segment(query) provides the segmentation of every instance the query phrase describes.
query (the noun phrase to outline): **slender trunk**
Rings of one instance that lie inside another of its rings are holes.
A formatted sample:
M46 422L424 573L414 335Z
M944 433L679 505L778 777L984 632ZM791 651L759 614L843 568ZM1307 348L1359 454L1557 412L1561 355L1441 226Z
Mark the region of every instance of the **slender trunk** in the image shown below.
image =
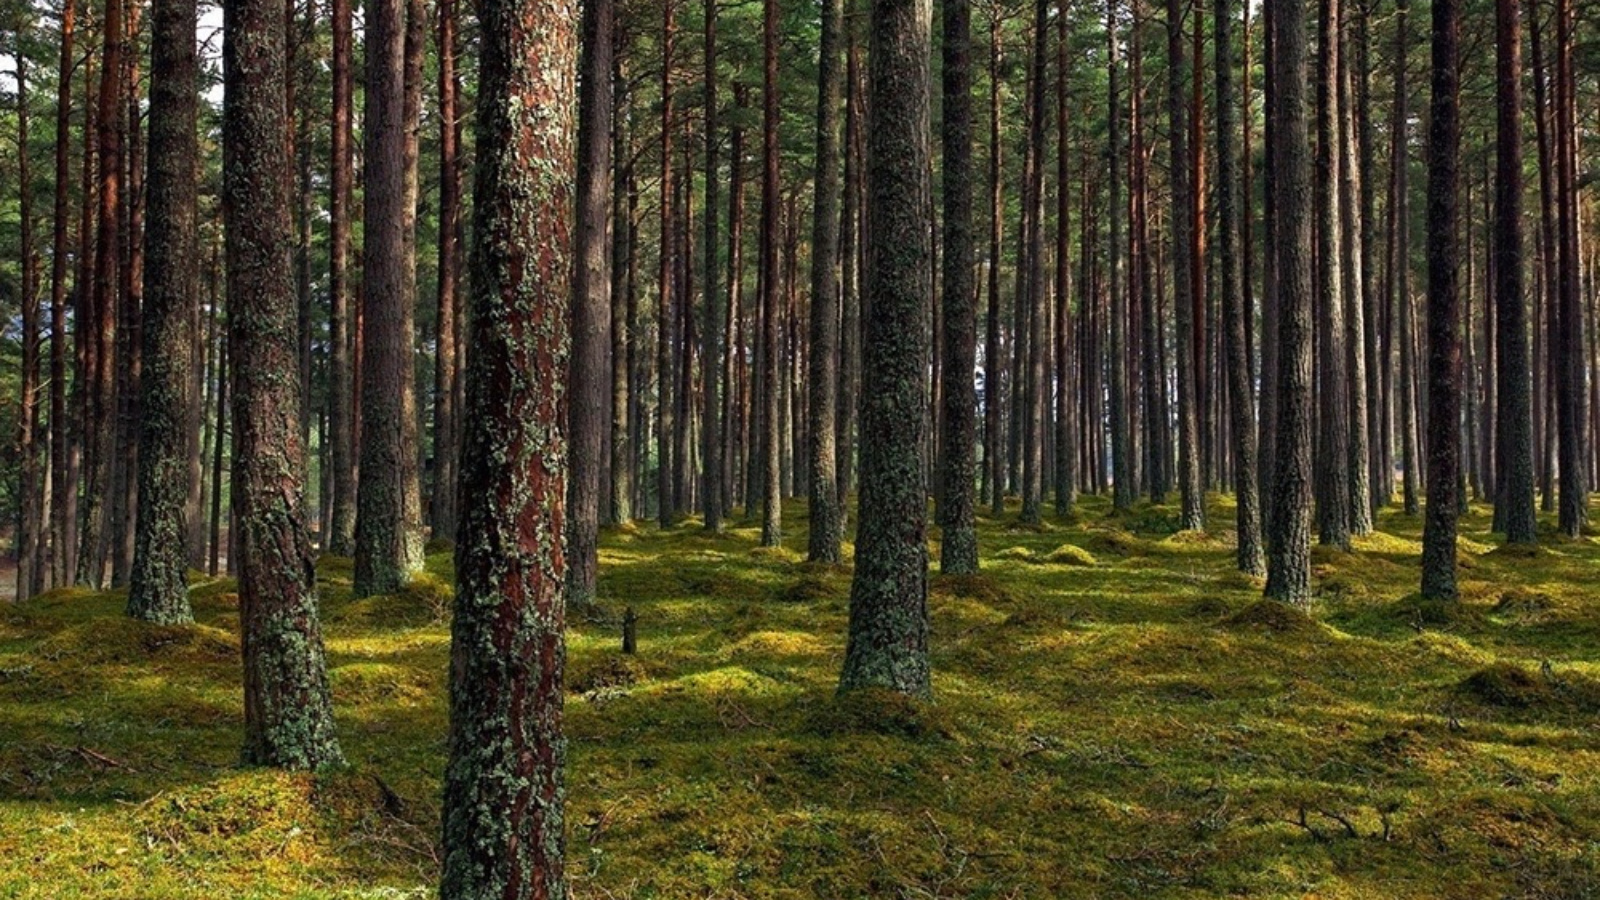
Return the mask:
M568 603L577 608L593 603L596 589L605 427L607 415L611 302L610 258L612 85L615 10L611 0L589 0L583 7L579 93L575 247L576 265L572 284L568 419L569 478L567 483L566 590Z
M1458 270L1460 264L1459 215L1457 196L1460 136L1459 75L1458 61L1461 13L1457 0L1432 0L1432 91L1428 155L1427 259L1428 265L1428 375L1429 385L1428 496L1423 539L1422 594L1426 599L1457 600L1456 549L1460 460L1459 421L1461 406L1461 351Z
M1004 388L999 261L1003 236L1003 213L1001 103L1002 80L1000 76L1002 53L1000 11L996 6L990 21L990 53L988 75L990 84L988 189L990 230L987 260L987 297L984 386L984 414L985 496L990 502L992 516L1002 515L1005 491L1004 438Z
M1559 471L1560 479L1559 526L1564 535L1580 537L1588 520L1588 461L1586 448L1587 407L1584 309L1580 284L1579 209L1577 167L1576 80L1574 58L1575 15L1572 0L1555 0L1556 33L1552 121L1556 217L1556 290L1560 335L1558 344L1551 348L1557 359L1557 410L1559 425Z
M1199 148L1190 145L1189 106L1185 98L1190 63L1183 38L1183 5L1181 0L1167 0L1170 175L1172 186L1172 255L1173 301L1176 310L1178 390L1179 485L1182 503L1180 527L1186 530L1204 530L1204 486L1202 478L1200 371L1203 367L1203 300L1200 276L1202 261L1198 258L1196 232L1200 227L1194 157Z
M1110 324L1110 420L1112 456L1113 506L1120 511L1130 508L1139 492L1132 471L1128 408L1128 388L1125 368L1127 303L1122 287L1123 215L1121 189L1116 162L1122 155L1119 109L1120 75L1116 18L1119 3L1113 0L1107 4L1108 156L1111 163L1106 173L1108 197L1106 212L1108 220L1107 267ZM1135 83L1129 89L1136 91L1141 87Z
M1402 455L1403 478L1402 482L1403 510L1408 515L1416 515L1420 508L1419 498L1418 395L1416 378L1414 308L1410 285L1410 250L1409 163L1407 59L1410 46L1409 0L1396 0L1397 22L1395 61L1394 128L1392 164L1394 175L1395 260L1393 264L1399 327L1400 356Z
M1496 509L1508 543L1534 543L1537 539L1534 492L1531 365L1527 301L1524 294L1523 163L1521 23L1517 0L1496 0L1497 63L1496 68L1497 124L1493 262L1498 348Z
M973 279L972 185L971 12L969 0L945 0L943 7L943 99L942 146L943 222L942 287L944 355L942 397L941 484L938 494L938 520L942 529L941 572L970 574L978 571L978 549L974 523L975 419L977 401L972 374L976 363L976 294Z
M434 459L430 514L433 537L454 541L456 535L459 470L460 424L456 400L460 382L461 282L461 191L460 154L461 120L457 104L461 88L456 66L458 49L456 0L438 0L436 37L438 58L439 178L438 270L436 300L436 346L434 390Z
M1057 195L1055 281L1056 302L1055 416L1054 494L1056 516L1067 517L1073 513L1076 501L1077 457L1077 429L1073 427L1074 405L1071 400L1075 380L1072 374L1072 323L1070 269L1070 219L1068 101L1067 79L1070 68L1070 51L1067 18L1069 10L1067 0L1057 0L1057 163L1055 191ZM975 327L975 294L970 297L969 317ZM970 112L969 108L968 169L966 180L970 180ZM969 365L964 380L970 389L972 381ZM967 480L969 488L972 479L969 465ZM968 447L973 443L969 433ZM966 272L971 277L970 264Z
M192 437L198 430L200 413L194 375L198 304L197 199L197 102L199 67L195 41L196 0L158 0L153 4L147 229L141 386L143 418L138 459L139 514L127 612L133 617L169 625L192 620L187 588L189 528L184 518L190 493Z
M26 54L20 51L30 29L31 8L20 8L13 36L19 51L14 54L15 68L19 201L19 249L21 325L21 381L19 395L19 518L17 540L18 579L15 599L21 601L43 590L44 578L43 551L45 530L42 509L48 469L40 467L46 457L40 445L38 388L40 375L40 299L36 282L37 269L33 244L33 184L30 165L28 68Z
M656 368L656 493L658 522L664 528L675 522L671 457L673 446L669 421L673 389L671 343L674 303L674 260L675 196L673 163L674 103L672 79L676 38L676 0L664 0L663 11L661 89L662 93L660 153L660 206Z
M1346 549L1350 547L1351 520L1349 464L1350 460L1349 376L1347 367L1344 278L1347 259L1341 251L1343 207L1339 188L1346 162L1339 121L1340 0L1320 0L1316 102L1317 136L1315 194L1316 220L1315 266L1317 318L1316 346L1317 356L1316 388L1319 401L1317 418L1316 501L1319 543Z
M349 270L350 226L353 174L352 143L352 0L331 0L332 60L332 112L329 213L330 240L328 402L329 408L332 479L332 497L327 551L345 557L353 554L356 511L356 472L354 384L352 309Z
M761 375L762 414L763 514L761 542L763 546L777 546L781 541L781 428L779 400L780 355L779 350L780 283L778 265L778 249L780 218L778 138L779 110L777 75L777 0L764 0L763 174L762 185L761 257L764 346Z
M239 600L244 663L245 763L293 769L315 769L342 764L342 754L334 732L325 659L315 600L315 576L309 535L302 515L304 450L300 440L298 379L285 379L282 373L295 371L298 351L291 265L290 170L280 142L286 124L283 4L277 0L228 0L224 7L224 194L231 354L235 362L233 504L238 523Z
M57 86L51 286L50 395L50 460L51 482L49 539L51 569L49 582L57 586L67 584L75 570L70 564L73 548L76 488L76 442L68 422L67 333L67 280L72 92L77 9L76 0L67 0L62 7L60 50ZM81 245L77 248L80 255L87 249Z
M851 593L849 636L840 687L844 691L876 687L924 698L931 691L928 649L926 514L926 477L921 458L926 420L913 411L925 409L928 348L924 338L931 285L932 249L923 217L930 201L928 133L930 99L931 3L927 0L878 0L873 5L870 75L873 124L869 138L867 182L871 193L866 292L869 300L864 347L861 498L856 564Z

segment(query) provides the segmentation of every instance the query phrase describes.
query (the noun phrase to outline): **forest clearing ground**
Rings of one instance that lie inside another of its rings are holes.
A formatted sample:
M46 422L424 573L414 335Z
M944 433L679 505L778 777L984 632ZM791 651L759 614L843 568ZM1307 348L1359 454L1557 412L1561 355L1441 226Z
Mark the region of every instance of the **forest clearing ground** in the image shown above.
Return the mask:
M1316 551L1317 601L1307 614L1258 602L1259 585L1231 571L1231 505L1214 499L1209 536L1174 532L1176 509L1146 506L1116 517L1101 498L1084 498L1074 521L1029 528L981 518L982 575L931 579L935 704L835 694L848 610L849 569L805 565L804 506L787 507L785 546L758 550L759 529L737 518L723 535L637 525L604 534L598 608L573 612L568 654L568 865L576 898L1057 897L1579 898L1600 894L1600 545L1553 536L1534 554L1499 549L1482 506L1464 518L1460 609L1435 608L1415 600L1421 522L1392 512L1349 553ZM321 561L322 606L338 725L352 769L309 778L236 768L241 730L236 598L229 580L195 580L196 627L158 628L123 619L124 594L57 591L0 613L0 898L373 898L433 896L440 778L446 747L450 554L442 551L402 595L351 601L348 560ZM639 613L639 655L622 657L617 633L625 605Z

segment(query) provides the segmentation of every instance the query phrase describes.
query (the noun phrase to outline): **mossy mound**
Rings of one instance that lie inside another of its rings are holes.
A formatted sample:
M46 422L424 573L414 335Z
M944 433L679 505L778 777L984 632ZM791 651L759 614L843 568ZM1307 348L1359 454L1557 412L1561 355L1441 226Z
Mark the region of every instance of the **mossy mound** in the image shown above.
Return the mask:
M1308 614L1299 608L1274 600L1260 600L1223 620L1223 625L1229 629L1262 632L1280 635L1312 635L1320 631L1320 625Z
M851 691L832 697L813 710L807 723L807 730L820 736L831 737L853 734L869 734L920 740L952 737L953 731L945 711L936 704L891 691L876 688Z
M1044 558L1046 562L1054 564L1075 567L1091 567L1096 566L1098 562L1092 553L1082 547L1072 544L1063 544L1050 552Z
M1504 543L1483 555L1491 559L1498 560L1526 562L1540 559L1548 555L1549 551L1539 544L1535 543Z
M1013 546L1001 550L993 555L998 559L1003 560L1027 562L1033 561L1035 553L1030 549L1022 546Z
M1471 674L1458 685L1460 692L1487 705L1520 709L1548 705L1555 697L1553 686L1543 677L1512 663L1496 663Z
M1215 622L1233 613L1233 607L1227 601L1217 597L1204 597L1191 603L1185 611L1185 615L1189 618L1199 620Z
M358 662L336 666L329 671L330 686L336 702L415 702L427 699L431 689L440 688L440 684L411 668L378 662Z
M1092 530L1081 545L1094 554L1125 558L1141 556L1149 554L1152 548L1150 542L1127 531L1113 528Z
M122 617L93 620L60 631L33 648L31 655L44 662L70 662L77 667L86 664L129 664L156 661L172 664L207 664L236 662L240 655L239 641L235 634L213 627L195 624L171 626L154 625Z
M154 799L137 813L137 828L145 843L174 856L240 856L251 859L292 859L308 861L315 849L310 835L319 817L313 803L312 776L288 774L266 770L251 770L202 786L182 789Z
M451 614L454 598L454 587L438 576L428 572L418 572L395 594L366 597L339 604L329 611L328 616L333 621L381 627L388 626L413 627L444 622Z
M1493 608L1494 615L1524 625L1543 624L1564 618L1565 605L1545 593L1522 588L1513 588L1502 593Z
M935 575L930 580L930 593L947 597L974 601L993 606L1007 605L1017 601L1013 591L1004 583L989 575L979 573L962 575Z
M1462 601L1425 598L1419 594L1411 594L1391 604L1383 611L1386 618L1396 625L1405 625L1417 630L1432 629L1443 629L1452 630L1480 627L1483 623L1482 609Z
M782 589L779 593L777 599L787 603L813 603L848 600L850 590L850 583L847 575L842 569L837 571L811 571L803 572L800 577Z
M647 669L635 655L615 654L571 666L567 678L567 687L570 692L582 695L591 695L601 692L612 692L627 689L647 679Z

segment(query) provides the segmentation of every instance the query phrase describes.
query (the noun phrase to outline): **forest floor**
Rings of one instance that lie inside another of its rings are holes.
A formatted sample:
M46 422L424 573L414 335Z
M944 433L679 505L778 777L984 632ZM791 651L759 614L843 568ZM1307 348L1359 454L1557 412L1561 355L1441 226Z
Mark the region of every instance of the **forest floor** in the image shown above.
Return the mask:
M1600 544L1546 536L1537 554L1498 549L1480 506L1465 521L1458 611L1416 601L1420 520L1392 513L1350 553L1316 551L1318 599L1308 614L1258 602L1259 585L1231 571L1231 505L1212 503L1213 534L1175 533L1175 510L1145 506L1123 517L1089 497L1072 523L981 522L983 574L931 580L934 703L834 694L846 633L849 571L802 563L804 507L790 506L785 548L761 551L754 527L708 536L692 520L665 532L648 525L609 532L603 543L600 608L573 616L568 659L568 865L575 898L1501 898L1600 897ZM419 898L433 895L446 720L450 555L441 552L404 595L352 601L347 560L322 560L323 611L338 725L351 768L309 777L237 768L241 716L236 598L229 580L195 581L196 626L161 629L124 620L121 595L61 591L0 611L0 898ZM625 604L639 613L639 655L620 655L618 623Z

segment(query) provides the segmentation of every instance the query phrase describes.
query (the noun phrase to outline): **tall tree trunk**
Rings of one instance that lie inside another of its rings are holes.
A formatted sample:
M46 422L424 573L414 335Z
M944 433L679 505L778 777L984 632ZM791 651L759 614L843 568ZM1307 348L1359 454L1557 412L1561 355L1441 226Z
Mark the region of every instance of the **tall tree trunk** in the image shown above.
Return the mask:
M444 779L442 899L494 897L557 900L567 896L563 865L565 739L562 732L566 463L563 435L572 253L574 128L578 35L570 4L553 0L486 0L479 6L482 31L479 82L471 329L461 495L467 497L456 554L457 589L452 648L450 756Z
M1073 424L1075 405L1071 398L1077 380L1073 377L1070 260L1070 171L1067 82L1071 64L1068 23L1068 0L1057 0L1057 152L1056 191L1057 195L1055 281L1057 326L1055 340L1055 439L1054 476L1055 509L1057 516L1066 517L1074 512L1077 489L1077 430ZM968 180L970 180L970 65L968 75L969 95ZM976 298L974 293L970 299L969 317L975 328ZM970 389L972 380L970 371L964 375ZM973 477L969 465L967 475L969 487ZM973 443L969 433L968 446Z
M663 3L660 141L660 205L656 369L656 489L658 522L663 528L674 522L676 510L673 496L672 435L669 425L673 391L671 337L673 328L675 195L673 162L674 104L672 79L676 38L676 8L678 0L667 0Z
M1350 459L1349 376L1347 367L1343 272L1346 262L1341 245L1343 210L1339 188L1346 161L1339 123L1340 0L1320 0L1316 103L1317 133L1315 197L1316 216L1315 243L1317 385L1319 405L1316 429L1319 436L1316 459L1316 509L1320 544L1348 549L1350 545Z
M406 65L406 0L376 0L366 17L365 212L365 249L363 262L360 466L353 589L357 597L397 591L420 565L420 545L413 530L410 472L415 473L412 410L406 399L412 384L411 280L407 276L407 227L414 215L408 211Z
M1182 506L1180 527L1188 531L1205 529L1204 488L1202 477L1200 372L1203 367L1203 299L1196 290L1201 284L1195 232L1199 227L1198 185L1192 180L1196 169L1191 155L1199 151L1190 143L1189 106L1184 93L1190 82L1188 52L1183 39L1183 0L1167 0L1170 175L1172 186L1172 253L1173 301L1176 311L1178 362L1178 388L1179 484Z
M971 10L969 0L943 0L943 119L942 123L943 189L943 273L944 343L941 484L938 494L938 518L942 530L941 571L952 575L978 572L978 549L974 522L975 426L977 402L973 376L976 359L976 293L973 278L972 185Z
M1559 344L1551 348L1557 358L1557 410L1559 423L1560 485L1559 527L1568 537L1580 537L1588 520L1587 396L1586 391L1585 324L1580 282L1579 213L1577 167L1576 81L1574 59L1574 12L1572 0L1555 0L1554 92L1552 118L1554 143L1557 265L1556 282L1560 328Z
M1422 594L1426 599L1457 600L1456 555L1460 460L1459 422L1461 407L1461 352L1458 271L1460 263L1459 232L1460 226L1457 193L1460 142L1459 47L1461 12L1457 0L1432 0L1432 90L1428 154L1427 258L1428 264L1428 394L1429 398L1428 493L1423 539Z
M930 199L928 142L930 96L931 0L876 0L873 5L870 73L873 125L869 137L867 182L870 186L866 332L864 346L861 497L856 564L851 593L849 634L840 690L879 688L925 697L931 691L928 649L926 514L926 477L921 458L926 421L916 411L926 409L927 322L932 250L923 218Z
M75 548L76 465L77 451L76 436L68 424L67 331L67 281L72 91L77 9L76 0L63 3L57 88L51 285L50 400L51 491L50 502L50 583L57 586L67 584L75 574L71 559ZM80 245L77 252L81 255L88 249Z
M40 468L44 458L40 444L38 388L40 375L40 299L36 282L36 264L33 246L33 184L30 165L28 68L24 44L30 30L31 7L18 9L14 32L19 204L19 247L22 369L19 396L19 518L17 540L18 581L15 598L20 601L42 591L44 580L44 523L42 508L48 470Z
M984 441L986 497L991 504L991 514L997 517L1003 513L1005 488L1004 388L1002 319L999 262L1003 237L1003 158L1001 103L1003 82L1000 76L1002 52L1000 7L995 6L990 14L990 52L988 72L990 85L988 182L990 231L987 259L987 297L984 386Z
M121 255L117 268L113 365L114 455L108 460L110 493L102 546L110 571L110 587L127 588L132 562L138 467L140 377L144 255L144 162L143 131L139 123L141 107L138 42L143 4L129 2L124 8L124 27L121 129L124 147L121 210Z
M1497 63L1496 68L1497 126L1493 264L1499 364L1497 374L1497 512L1509 543L1534 543L1537 539L1534 493L1531 362L1529 347L1529 319L1523 279L1524 251L1523 226L1522 89L1521 24L1517 0L1496 0Z
M1346 9L1344 23L1338 31L1337 102L1337 147L1342 156L1338 186L1340 218L1339 253L1343 258L1341 290L1344 300L1344 343L1346 354L1349 438L1347 452L1348 527L1352 534L1367 535L1373 530L1369 460L1370 429L1366 339L1366 235L1360 202L1365 174L1361 169L1355 122L1355 92L1349 40L1343 36L1353 15Z
M628 206L626 185L632 180L633 148L631 121L632 111L631 95L621 64L622 39L614 28L611 82L613 93L611 130L613 223L611 256L611 425L609 455L610 495L605 514L606 522L616 525L630 520L634 517L633 495L635 476L629 452L632 435L630 411L633 402L630 361L635 347L634 324L628 316L628 261L636 238Z
M567 600L576 608L594 601L598 566L598 546L608 389L611 291L610 257L612 84L615 12L612 0L589 0L583 7L581 66L579 85L577 190L577 216L574 251L578 258L572 283L568 421L569 480L567 486Z
M457 71L458 29L456 0L438 0L436 36L438 57L439 179L438 271L436 301L436 346L434 390L434 460L430 515L433 537L455 541L458 518L459 453L461 432L457 402L460 378L461 286L460 282L461 196L460 150L461 120L458 105L460 81Z
M245 763L295 769L315 769L343 763L334 731L325 659L315 600L315 569L303 514L304 448L300 441L298 379L283 378L297 366L297 318L291 269L290 169L280 141L285 129L284 6L281 0L228 0L224 7L224 194L231 354L235 363L233 506L242 531L237 537L240 609L244 663Z
M1310 546L1312 486L1312 384L1311 171L1306 116L1307 57L1305 0L1282 0L1271 7L1274 102L1270 110L1273 123L1270 151L1274 162L1276 273L1279 314L1276 443L1266 597L1302 605L1310 600Z
M781 428L779 400L779 350L780 280L778 268L778 249L780 218L778 138L779 114L777 75L777 0L764 0L763 175L760 262L762 292L764 348L761 375L762 419L762 480L763 516L761 542L763 546L777 546L781 541ZM920 420L920 413L912 416Z
M96 587L103 585L106 555L107 510L114 432L114 351L120 262L122 254L121 209L125 115L122 81L124 73L122 0L107 0L102 24L103 42L96 127L98 159L98 228L92 281L83 282L92 294L80 334L87 339L85 354L84 475L81 536L77 582Z
M701 396L702 400L701 435L701 506L704 528L713 533L720 531L725 507L721 433L721 388L719 378L724 352L725 325L719 254L720 195L717 55L717 25L716 0L706 0L704 35L705 61L705 132L704 136L705 207L703 219L703 298L701 336ZM828 415L834 414L830 405Z
M1122 157L1121 128L1119 121L1119 83L1121 75L1118 61L1117 12L1120 5L1116 0L1107 2L1108 156L1111 163L1106 174L1108 198L1106 214L1108 219L1107 267L1110 324L1110 421L1112 458L1113 504L1116 509L1125 510L1131 507L1138 493L1138 486L1132 472L1132 451L1129 433L1128 388L1125 368L1127 304L1122 285L1123 218L1122 197L1116 162ZM1139 85L1131 85L1130 90L1139 90Z
M332 60L332 108L329 219L330 286L328 383L332 480L331 524L326 549L336 555L353 556L357 490L356 471L354 381L352 311L349 270L350 226L353 174L352 143L352 0L331 0Z
M836 474L836 416L840 343L838 257L839 253L840 165L838 116L843 76L840 44L843 30L843 0L823 0L817 107L815 196L811 253L810 338L807 432L809 516L808 560L832 564L839 561L842 521Z
M197 179L198 138L196 130L199 67L195 41L196 0L155 0L152 18L148 200L141 383L143 418L138 458L139 504L128 613L136 618L170 625L192 620L187 588L189 528L185 520L192 475L189 459L200 419L195 379L195 334L198 314Z
M1396 285L1400 350L1402 477L1403 510L1409 516L1419 512L1418 406L1413 316L1414 306L1410 285L1409 139L1407 62L1410 46L1409 0L1396 0L1397 19L1394 82L1394 116L1392 161L1395 246L1392 277Z
M1046 74L1048 55L1048 0L1035 0L1031 69L1030 112L1028 118L1028 155L1032 164L1025 165L1024 212L1025 272L1018 272L1026 290L1018 293L1018 302L1026 304L1024 315L1025 330L1017 335L1023 361L1022 374L1023 473L1021 521L1031 523L1041 521L1044 427L1045 359L1049 351L1045 328L1046 311L1044 274L1043 207L1043 173L1045 160Z
M865 217L862 210L862 146L865 114L862 88L861 55L860 0L849 0L849 9L842 26L846 48L846 66L844 87L846 116L843 155L843 191L840 213L839 259L841 268L839 365L835 435L836 445L835 473L842 533L848 514L848 497L854 486L856 435L859 407L861 336L861 248Z
M1232 0L1216 0L1214 11L1216 132L1219 280L1227 355L1230 437L1237 463L1233 485L1237 496L1236 527L1238 532L1236 561L1240 571L1261 576L1265 571L1259 520L1255 450L1255 426L1251 369L1246 339L1249 324L1237 281L1238 267L1235 250L1236 209L1240 180L1233 144L1235 101L1233 83L1232 28L1234 13Z

